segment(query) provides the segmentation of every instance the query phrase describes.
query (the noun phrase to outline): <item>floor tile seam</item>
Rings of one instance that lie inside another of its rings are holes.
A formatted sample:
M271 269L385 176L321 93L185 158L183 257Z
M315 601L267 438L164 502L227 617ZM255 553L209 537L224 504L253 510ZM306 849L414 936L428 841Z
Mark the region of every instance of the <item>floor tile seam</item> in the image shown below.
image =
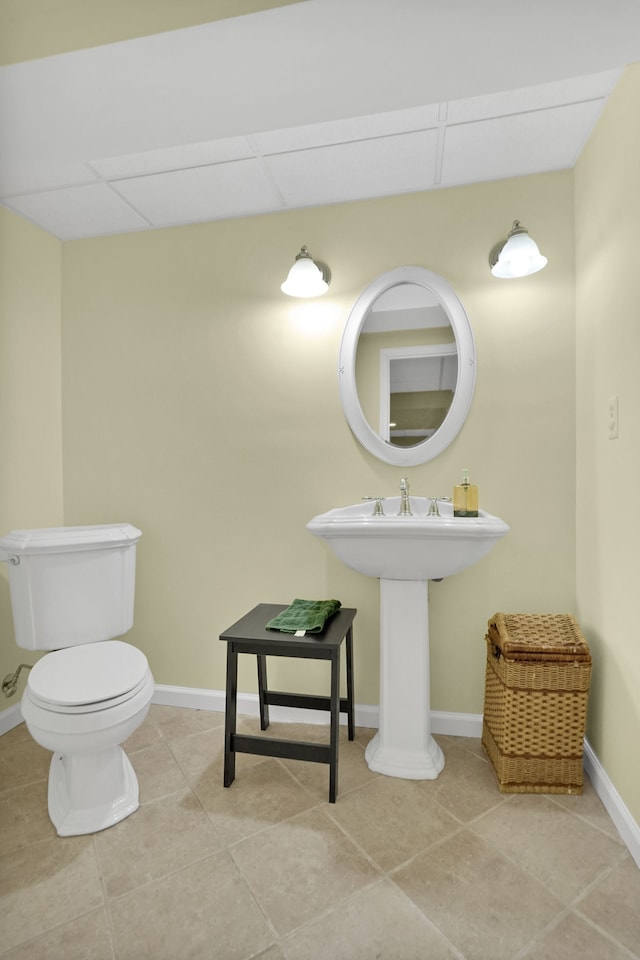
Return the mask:
M313 805L316 806L329 801L319 801L303 782L298 778L296 776L283 761L281 758L264 757L267 759L275 759L278 764L294 782L298 787L302 789L307 796L313 801ZM326 771L326 784L327 796L329 789L329 764L319 764L325 767Z
M490 840L477 831L472 824L469 828L477 838L486 843L511 864L524 873L534 882L542 886L547 892L551 896L565 907L570 910L577 900L582 898L584 891L583 889L569 901L564 901L555 890L518 859L515 855L511 855L509 851L498 846L496 842ZM585 889L590 889L599 882L607 874L619 864L617 861L616 864L610 865L603 869L593 881L589 881Z
M181 713L176 716L183 718L187 718L191 719L197 716L201 717L206 715L209 719L215 716L216 722L209 727L208 723L204 729L214 729L225 726L225 715L223 711L206 710L201 708L194 708L186 707L181 709ZM171 739L171 737L167 737L164 732L164 727L170 727L173 721L167 718L164 724L154 718L152 721L159 731L164 739ZM201 729L193 733L202 732L204 731Z
M190 788L193 792L193 786L180 764L178 759L173 753L167 743L163 741L158 741L164 743L169 751L172 760L175 764L185 781L183 789ZM140 754L154 748L156 744L149 744L134 751L127 751L127 755L131 761L135 772L135 765L134 758ZM160 796L155 796L149 800L140 800L140 805L142 806L159 799L163 799L176 793L180 792L180 789L175 789L163 794ZM136 775L139 776L136 770Z
M340 821L333 816L333 811L330 809L332 805L328 804L325 805L327 814L333 823L358 852L380 876L381 878L386 877L388 873L368 852L360 843L357 839L353 837Z
M640 952L635 952L619 940L612 934L602 927L591 918L580 910L579 906L572 906L571 911L607 940L618 948L631 960L637 960L640 956Z
M394 868L388 874L392 878L419 856L423 855L428 850L433 850L447 842L464 831L468 832L492 849L496 855L502 858L512 866L523 872L535 883L543 887L560 905L561 910L569 909L571 905L564 903L553 890L516 860L509 856L493 842L488 840L467 824L463 824L459 829L435 842L424 850L419 851L406 861Z
M431 800L439 806L447 815L451 817L464 827L474 823L495 810L504 802L504 798L498 798L495 804L481 811L479 814L475 815L469 820L463 820L460 816L456 814L444 803L435 795Z
M481 737L466 737L453 737L457 745L471 753L479 759L481 759L486 763L490 763L486 750L482 745ZM468 741L472 741L476 744L476 748L472 747ZM481 747L480 751L477 750L477 746Z
M153 796L146 800L142 799L139 800L140 808L145 807L145 808L155 803L165 801L173 796L174 796L187 792L191 792L196 796L195 792L192 786L188 782L182 787L168 792Z
M19 948L23 949L36 942L44 936L48 936L57 930L99 911L107 912L106 902L100 905L84 911L74 916L53 924L41 930L34 936L30 936L25 940L15 943L4 949L0 948L0 958L14 950ZM113 947L113 943L111 943L113 957L112 960L116 960L116 955ZM109 935L111 940L111 934L109 930Z
M254 892L251 880L244 872L234 853L234 849L244 842L278 827L283 823L287 823L308 813L312 810L320 809L327 813L327 817L334 826L340 827L329 815L327 802L297 813L277 824L271 824L263 830L237 841L233 844L226 848L240 874L247 884L259 906L260 902L258 895ZM353 846L355 850L375 872L375 878L367 881L355 891L342 899L340 903L349 898L354 896L359 892L375 885L385 879L385 872L345 831L341 831ZM301 924L296 930L300 929L317 919L320 913ZM288 931L286 935L281 935L276 929L277 939L282 939L296 931ZM339 905L327 906L325 913L330 913Z
M110 914L111 909L121 902L156 884L162 883L173 878L177 877L182 873L193 868L193 867L221 854L228 853L223 846L217 850L211 851L186 863L184 863L172 870L146 879L137 885L114 896L110 896L107 891L104 907ZM237 868L237 864L233 860L233 865ZM232 883L233 878L227 882Z
M265 824L265 826L258 829L248 835L232 841L228 843L223 841L225 850L231 855L234 848L243 843L289 823L299 817L312 811L325 809L329 806L328 802L324 800L315 802L310 806L291 814L279 821ZM240 865L236 864L240 870ZM236 863L235 856L234 863Z
M605 830L596 823L592 821L587 817L571 809L559 801L555 795L544 795L556 805L573 816L583 824L596 830L608 838L620 844L621 847L627 850L626 846L615 827L611 819L605 809L604 813L611 825L614 826L615 833L611 833Z
M233 856L232 850L228 850L240 877L243 881L269 929L273 933L274 941L268 949L292 939L296 934L325 917L330 916L345 903L354 898L359 893L375 886L386 878L381 874L373 880L366 883L356 891L344 897L336 904L328 905L319 913L308 919L303 923L283 934L278 931L262 903L250 880L244 873L241 866Z
M194 798L203 813L208 814L199 796L191 784L187 782L186 784L175 790L161 796L155 796L146 801L140 803L140 808L149 808L157 804L162 803L171 798L189 794ZM220 843L223 839L219 837ZM100 831L98 834L105 831Z
M74 837L60 837L55 831L47 837L35 839L29 843L0 854L0 862L6 858L9 862L9 859L13 860L17 856L34 847L55 843L63 843L68 840L80 839L82 836L87 837L93 837L95 834L87 834ZM99 870L99 864L96 859L96 865Z
M168 736L160 727L160 741L170 747L171 744L176 741L183 741L193 737L212 732L216 730L224 730L224 723L203 727L199 729L195 729L189 732L185 732L178 734L173 733Z
M104 831L100 831L99 833L92 834L91 839L92 847L102 893L103 901L103 905L105 908L108 900L108 895L107 891L103 865L100 857L97 837Z
M46 776L39 776L21 783L0 789L0 801L10 794L29 787L33 787L39 784L48 784L48 770Z
M115 934L110 910L108 908L108 899L104 877L100 869L100 880L103 893L103 904L101 908L104 912L106 923L107 932L111 949L113 960L117 958ZM94 839L94 845L96 861L99 866L100 864L97 848L95 846L95 837Z
M518 948L515 954L514 953L508 960L525 960L532 948L543 942L543 940L559 926L561 922L573 912L570 904L556 914L545 924L538 930L528 943Z
M320 801L314 803L308 807L303 808L276 822L270 822L250 833L245 836L227 842L224 838L221 838L224 850L231 853L235 847L247 841L258 837L281 826L287 825L296 818L304 814L306 814L318 809L322 809L327 806L326 801ZM215 815L212 811L210 818ZM212 820L212 823L215 829L215 824Z
M236 875L229 881L229 885L237 880L243 884L262 918L269 933L272 938L272 943L266 948L261 948L258 952L251 955L259 957L261 953L264 953L280 942L280 936L275 926L263 907L250 882L235 859L231 854L229 850L225 849L225 852L229 857L236 870ZM250 956L246 960L251 960Z
M0 758L6 750L10 750L13 746L17 746L32 739L24 722L0 735ZM20 727L25 727L18 733Z
M171 755L190 788L195 792L200 781L202 781L202 771L192 776L188 771L172 748L170 741L164 741L171 754ZM179 739L183 741L193 736L197 736L208 731L199 731L181 738L174 738L175 740ZM264 756L256 761L256 765L275 758ZM223 768L221 764L219 775L220 782L222 782L223 776ZM213 780L213 777L204 777L205 781L209 779Z
M252 837L256 837L273 828L281 824L285 824L295 817L301 814L323 806L326 801L320 801L312 798L310 805L294 812L280 820L266 823L245 836L227 841L217 828L215 818L217 814L215 810L209 811L204 805L202 800L195 790L193 792L218 836L223 849L228 850L240 843Z
M29 841L0 852L0 862L5 858L13 858L35 845L39 843L55 840L57 835L54 832L45 838L40 838Z
M156 881L163 880L218 854L226 851L226 847L215 826L199 799L191 790L187 791L179 791L186 795L190 793L196 800L209 825L214 833L218 844L217 848L201 856L197 856L192 860L166 873L162 873L131 888L123 893L113 897L108 892L106 880L104 876L105 869L100 858L98 846L94 839L100 836L104 831L92 835L94 842L95 855L103 888L105 906L127 896ZM161 798L157 800L149 801L149 805L167 798Z
M384 875L380 875L357 889L346 895L338 902L330 905L326 905L321 911L289 931L286 934L278 935L277 945L285 944L303 931L328 918L362 894L369 891L382 884L387 879Z
M626 850L619 861L610 865L602 870L591 882L587 887L578 894L570 906L579 916L587 921L600 932L605 934L606 930L600 926L582 910L581 906L586 899L595 891L617 870L622 866L624 862L630 856ZM613 935L607 934L610 938Z
M453 954L452 960L468 960L460 949L449 939L441 928L437 924L406 892L391 876L387 876L386 880L391 883L408 905L421 916L446 944Z
M398 864L390 868L386 872L386 876L395 881L395 875L405 868L411 865L412 862L427 852L432 851L467 830L467 825L461 822L453 831L429 844L425 847L412 853L410 857Z
M340 763L338 760L338 781L336 795L336 804L340 802L340 798L350 795L357 791L366 787L382 776L381 774L372 777L364 782L345 789L340 789ZM299 778L283 762L282 765L299 786L311 795L311 792ZM317 764L326 767L327 777L327 795L329 787L329 764ZM324 803L330 803L326 799ZM335 804L330 805L335 807Z
M272 923L261 903L249 879L246 875L240 864L234 855L233 847L250 838L243 838L243 840L236 841L236 843L226 848L226 852L230 858L238 874L246 885L254 902L255 902L261 914L270 928L275 930ZM280 939L279 935L276 930L275 933L278 941ZM251 838L259 834L250 834Z

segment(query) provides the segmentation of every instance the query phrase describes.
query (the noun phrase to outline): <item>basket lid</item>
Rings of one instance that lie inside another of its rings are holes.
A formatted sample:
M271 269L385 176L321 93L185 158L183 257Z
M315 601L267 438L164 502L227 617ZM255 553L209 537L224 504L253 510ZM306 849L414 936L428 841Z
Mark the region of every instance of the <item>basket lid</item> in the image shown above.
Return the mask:
M499 649L504 657L511 660L544 660L550 662L591 662L589 649L575 617L570 614L518 614L496 613L488 622L490 639Z

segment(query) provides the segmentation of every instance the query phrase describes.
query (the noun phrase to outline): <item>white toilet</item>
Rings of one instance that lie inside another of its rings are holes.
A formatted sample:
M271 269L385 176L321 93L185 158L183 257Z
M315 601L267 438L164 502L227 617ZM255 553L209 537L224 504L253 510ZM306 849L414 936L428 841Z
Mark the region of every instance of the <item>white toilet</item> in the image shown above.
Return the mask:
M132 814L139 806L137 777L121 745L145 719L155 686L145 655L135 647L118 639L133 626L136 546L142 532L127 524L15 530L0 540L0 559L9 561L9 581L16 642L23 649L52 651L33 665L22 700L22 715L34 740L53 753L49 774L48 805L50 817L60 836L87 834L104 829Z

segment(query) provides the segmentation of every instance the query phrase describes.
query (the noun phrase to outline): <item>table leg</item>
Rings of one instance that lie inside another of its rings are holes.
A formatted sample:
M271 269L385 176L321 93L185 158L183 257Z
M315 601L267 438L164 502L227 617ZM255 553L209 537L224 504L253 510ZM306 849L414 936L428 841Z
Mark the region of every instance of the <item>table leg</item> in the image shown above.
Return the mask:
M257 659L258 684L259 702L260 724L261 730L266 730L270 722L268 705L265 701L265 696L267 688L266 656L258 654Z
M331 683L330 706L330 774L329 799L330 804L336 802L338 772L338 750L340 703L340 648L333 652L331 659Z
M346 662L347 701L348 701L347 717L348 723L348 739L353 742L355 735L354 708L353 662L353 633L351 625L347 631L345 644Z
M224 786L229 787L235 778L235 751L233 747L233 738L236 732L237 700L237 681L238 655L231 641L227 646L227 668L226 689L224 767Z

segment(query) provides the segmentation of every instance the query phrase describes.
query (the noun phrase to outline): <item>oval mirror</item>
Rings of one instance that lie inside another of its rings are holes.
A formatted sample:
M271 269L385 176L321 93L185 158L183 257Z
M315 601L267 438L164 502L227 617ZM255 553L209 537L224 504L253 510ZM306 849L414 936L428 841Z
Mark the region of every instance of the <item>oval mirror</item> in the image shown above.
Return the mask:
M339 353L339 382L342 407L351 430L365 449L382 461L397 466L411 466L429 461L445 450L461 429L470 407L476 379L476 353L470 322L462 303L444 278L424 268L412 266L394 268L376 278L357 299L347 318Z

